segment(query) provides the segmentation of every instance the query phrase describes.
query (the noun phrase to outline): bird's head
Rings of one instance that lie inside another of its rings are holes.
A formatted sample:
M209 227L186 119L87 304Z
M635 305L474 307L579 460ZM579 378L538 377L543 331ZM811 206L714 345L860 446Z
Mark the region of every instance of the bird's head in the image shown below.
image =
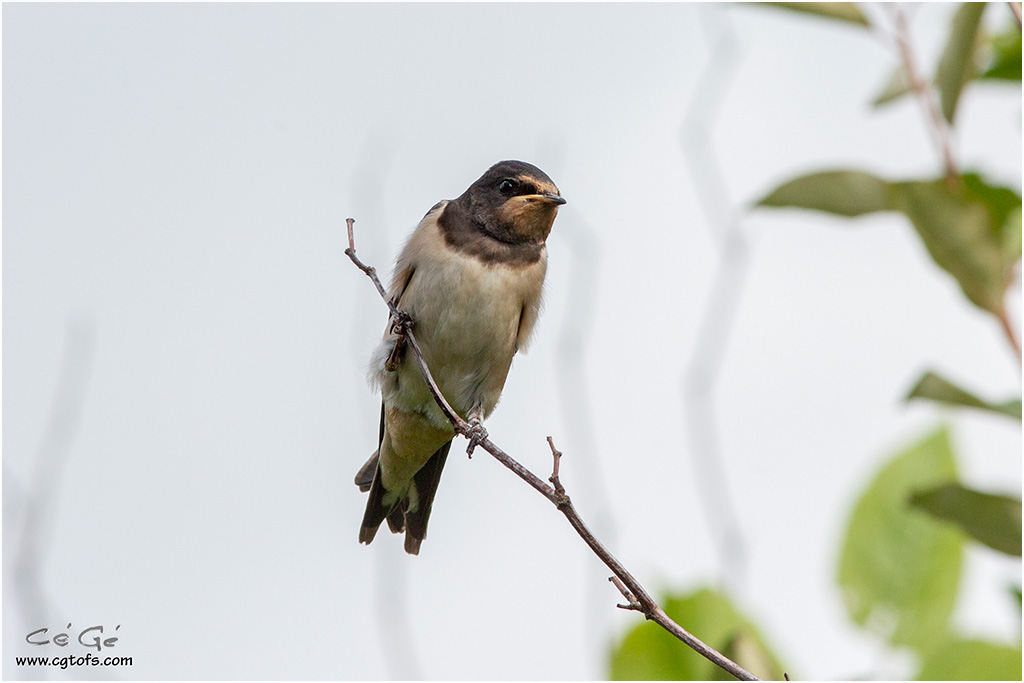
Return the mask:
M499 241L516 244L525 242L543 243L549 234L559 206L566 203L551 179L537 167L521 161L502 161L493 166L471 186L457 201L464 203L471 218L485 232Z

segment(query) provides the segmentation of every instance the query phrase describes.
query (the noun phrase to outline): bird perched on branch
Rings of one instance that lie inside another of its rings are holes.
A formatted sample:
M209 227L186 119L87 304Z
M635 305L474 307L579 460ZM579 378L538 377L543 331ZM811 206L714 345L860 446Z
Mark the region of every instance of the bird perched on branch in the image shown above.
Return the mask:
M551 179L537 167L521 161L503 161L493 166L456 199L440 201L423 217L400 254L388 294L392 302L412 319L412 329L439 390L456 412L482 434L481 424L497 405L515 352L525 348L538 316L547 261L546 242L559 206L565 203ZM371 382L381 387L382 403L378 448L357 474L355 482L369 497L358 538L368 545L385 519L393 533L405 532L405 551L417 555L425 534L434 496L455 432L430 393L413 358L390 321L383 340L374 353L370 370Z

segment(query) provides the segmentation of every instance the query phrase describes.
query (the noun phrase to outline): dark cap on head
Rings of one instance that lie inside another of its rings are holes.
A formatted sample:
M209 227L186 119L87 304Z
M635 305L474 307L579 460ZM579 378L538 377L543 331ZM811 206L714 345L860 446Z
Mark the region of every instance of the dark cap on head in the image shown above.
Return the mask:
M511 178L531 179L538 185L542 185L548 189L554 189L557 195L557 189L554 183L545 172L533 165L526 162L515 160L505 160L497 163L490 167L469 189L500 183L502 179Z
M513 196L534 195L547 198L557 204L564 204L565 200L561 198L558 189L548 175L534 165L522 161L506 160L495 164L467 189L463 196L469 195L475 199L490 198L491 202L500 203Z

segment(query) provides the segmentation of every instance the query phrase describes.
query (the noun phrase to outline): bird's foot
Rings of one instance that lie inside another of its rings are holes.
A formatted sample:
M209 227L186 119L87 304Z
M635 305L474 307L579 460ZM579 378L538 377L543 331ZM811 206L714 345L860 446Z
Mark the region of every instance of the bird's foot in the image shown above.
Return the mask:
M413 318L407 313L398 309L391 317L391 333L396 335L395 344L391 352L385 362L385 370L388 372L393 372L397 370L404 356L408 331L410 330L413 324Z
M411 315L401 310L397 310L391 317L391 333L404 336L409 329L413 326L413 319Z
M482 442L488 438L488 434L486 430L478 419L471 419L469 423L469 431L466 435L469 441L467 449L467 455L471 458L476 447Z

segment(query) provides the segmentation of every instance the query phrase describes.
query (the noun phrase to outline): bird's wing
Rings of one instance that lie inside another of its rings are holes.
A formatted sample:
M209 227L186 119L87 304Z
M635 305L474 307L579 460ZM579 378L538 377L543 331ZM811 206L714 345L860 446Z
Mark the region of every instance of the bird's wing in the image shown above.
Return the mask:
M378 448L360 469L355 478L355 483L364 494L370 490L379 460L379 450L383 440L385 425L385 418L384 405L382 401L379 429Z
M542 253L540 261L531 267L539 270L539 276L534 279L535 285L527 292L523 302L517 329L515 352L525 351L528 346L532 333L540 313L542 302L542 288L547 262L546 248Z
M422 248L419 243L425 230L436 222L441 213L448 204L448 200L444 200L434 205L421 220L404 247L398 259L389 290L389 299L396 307L400 302L413 277Z

